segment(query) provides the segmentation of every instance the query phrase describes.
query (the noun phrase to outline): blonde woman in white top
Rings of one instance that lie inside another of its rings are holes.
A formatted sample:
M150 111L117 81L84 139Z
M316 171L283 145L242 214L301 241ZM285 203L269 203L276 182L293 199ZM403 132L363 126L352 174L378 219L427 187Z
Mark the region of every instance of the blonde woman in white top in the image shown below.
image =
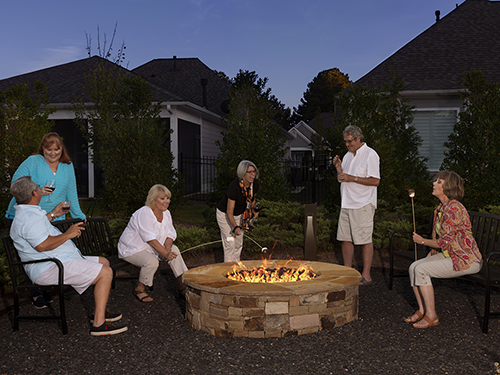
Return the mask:
M119 257L140 268L139 281L134 293L141 302L152 302L153 298L148 293L148 287L153 287L153 278L159 265L159 259L167 260L178 282L179 294L183 297L186 288L182 280L182 275L187 269L179 250L173 243L177 236L168 207L170 203L171 193L165 186L157 184L152 187L148 194L145 206L136 211L132 216L118 243L118 249Z

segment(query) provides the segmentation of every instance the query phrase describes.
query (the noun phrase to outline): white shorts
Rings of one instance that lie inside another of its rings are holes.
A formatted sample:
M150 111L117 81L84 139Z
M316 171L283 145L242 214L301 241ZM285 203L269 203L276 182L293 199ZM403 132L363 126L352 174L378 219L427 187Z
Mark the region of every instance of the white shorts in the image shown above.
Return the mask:
M63 264L64 274L64 284L70 285L81 295L94 281L100 272L103 265L99 261L99 256L88 256L85 258L78 258L72 261ZM42 285L57 285L59 274L57 265L55 265L45 271L36 279L35 284Z
M351 242L356 245L362 245L372 243L372 237L374 222L375 207L371 204L368 204L358 209L341 209L338 225L337 236L337 241L347 242Z

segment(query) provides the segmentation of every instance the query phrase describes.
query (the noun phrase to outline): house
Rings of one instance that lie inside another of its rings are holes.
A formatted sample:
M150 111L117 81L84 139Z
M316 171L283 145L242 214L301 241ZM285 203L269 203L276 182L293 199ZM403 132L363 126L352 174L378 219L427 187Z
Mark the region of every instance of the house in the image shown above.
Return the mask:
M466 0L442 19L438 10L435 14L435 23L364 76L355 82L355 84L378 89L385 83L390 82L395 72L403 78L405 85L402 95L410 99L412 105L415 106L414 125L423 139L423 144L420 151L421 155L429 158L429 170L434 171L438 170L444 157L444 143L452 132L458 113L464 108L458 92L462 89L460 82L462 73L474 70L485 71L485 78L492 82L500 82L500 65L499 61L500 51L500 1L474 0Z
M151 88L153 101L161 104L161 117L167 128L172 129L171 140L171 149L175 158L174 167L179 168L179 162L183 156L195 160L203 156L215 157L219 151L214 142L222 139L222 117L228 99L229 83L195 57L177 59L174 55L173 59L156 59L131 71L118 66L125 74L143 77ZM91 103L85 91L85 75L102 64L118 68L114 63L97 56L88 58L5 79L0 80L0 90L7 89L17 84L39 80L46 85L51 105L58 110L49 117L54 121L54 130L62 136L75 167L78 184L79 195L85 197L93 197L100 180L97 172L87 154L84 140L74 121L75 115L71 105L82 97L84 103ZM201 168L192 173L198 174L195 186L188 186L189 190L197 190L204 181Z
M290 149L291 160L300 164L301 161L306 160L312 160L315 156L315 151L317 150L318 144L322 138L319 134L324 134L324 130L329 127L333 126L334 122L334 118L333 113L324 112L317 116L307 124L303 121L301 121L290 129L288 132L292 137L289 145Z

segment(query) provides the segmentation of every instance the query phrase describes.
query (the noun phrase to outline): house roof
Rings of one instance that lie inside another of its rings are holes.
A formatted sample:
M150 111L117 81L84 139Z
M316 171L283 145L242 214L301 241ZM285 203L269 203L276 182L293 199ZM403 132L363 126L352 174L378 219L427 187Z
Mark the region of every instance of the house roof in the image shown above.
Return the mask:
M223 79L214 71L208 67L197 58L178 58L175 56L172 58L166 58L156 59L142 65L132 70L132 72L139 74L146 80L175 94L191 102L207 109L220 115L226 115L222 108L223 103L228 100L229 86L229 82ZM206 94L205 99L203 94L204 90L202 80L206 80L205 90Z
M51 104L72 103L81 98L86 102L91 101L87 95L85 89L85 76L92 70L98 67L101 63L114 69L120 69L126 74L135 76L138 75L109 61L98 56L92 57L24 74L1 80L0 81L0 90L7 89L20 83L26 82L31 84L34 80L39 80L46 85ZM153 101L180 101L182 98L154 85L148 82L152 90Z
M354 84L380 89L383 83L392 82L392 74L397 71L402 77L405 84L405 91L434 90L453 90L461 88L459 83L462 73L474 70L485 70L485 78L492 82L500 82L500 1L474 0L467 0L415 38L360 79Z

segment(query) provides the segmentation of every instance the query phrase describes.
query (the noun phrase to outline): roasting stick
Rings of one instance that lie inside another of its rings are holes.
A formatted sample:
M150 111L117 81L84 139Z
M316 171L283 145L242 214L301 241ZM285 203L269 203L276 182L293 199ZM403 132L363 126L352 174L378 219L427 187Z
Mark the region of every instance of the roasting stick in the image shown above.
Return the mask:
M221 240L216 240L218 241L214 241L198 245L195 246L184 250L180 252L181 254L194 249L197 248L205 246L216 243L221 242L223 241Z
M415 214L414 207L414 203L413 199L415 195L415 191L413 189L409 189L408 192L412 202L413 223L414 228L414 232L416 233ZM417 259L417 245L418 244L414 243L415 253L415 262Z

